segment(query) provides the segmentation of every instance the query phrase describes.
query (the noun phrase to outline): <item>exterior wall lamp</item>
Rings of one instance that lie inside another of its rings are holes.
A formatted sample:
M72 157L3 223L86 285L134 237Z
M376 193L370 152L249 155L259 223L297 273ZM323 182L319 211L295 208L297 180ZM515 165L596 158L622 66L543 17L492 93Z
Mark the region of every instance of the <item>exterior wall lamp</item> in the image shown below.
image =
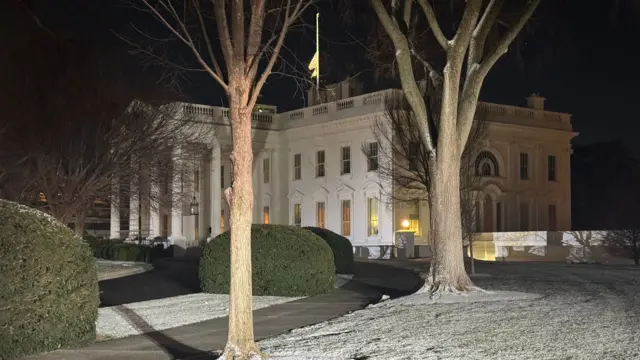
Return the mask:
M191 215L198 215L199 213L199 204L197 201L195 196L194 196L190 204L189 210L190 214Z

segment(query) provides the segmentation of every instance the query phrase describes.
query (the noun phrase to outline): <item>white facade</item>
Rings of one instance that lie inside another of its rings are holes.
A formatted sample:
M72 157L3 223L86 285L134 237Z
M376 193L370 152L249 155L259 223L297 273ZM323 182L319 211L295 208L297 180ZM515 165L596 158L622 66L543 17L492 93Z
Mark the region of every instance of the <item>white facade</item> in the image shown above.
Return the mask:
M394 205L385 197L392 184L381 180L362 149L375 141L373 122L385 116L383 98L400 90L388 90L362 95L358 94L359 86L343 82L325 99L325 103L279 114L266 110L254 113L254 223L273 223L324 227L349 238L355 246L378 248L393 245L395 232L402 229L403 219L418 218L420 229L416 244L426 244L428 225L428 206L412 204ZM481 223L487 225L478 231L547 230L550 205L555 205L555 227L570 229L570 140L575 135L571 130L570 115L549 112L544 110L483 103L479 108L489 122L489 133L483 150L489 151L493 158L479 160L480 171L487 171L482 184ZM200 115L204 126L213 126L216 136L201 141L208 151L196 154L201 159L198 184L181 184L179 176L173 176L172 192L188 191L193 193L199 205L199 216L189 215L189 201L175 201L171 209L147 210L148 224L142 232L150 237L165 236L181 247L210 238L229 228L228 211L222 190L230 185L230 140L228 110L224 108L189 104L183 104L184 112ZM120 235L117 202L113 202L110 236ZM527 178L520 177L520 153L528 153ZM550 182L546 161L550 155L555 156L554 180ZM136 231L137 223L131 214L130 231ZM379 151L384 151L385 144L379 144ZM138 209L137 204L131 203L131 209Z

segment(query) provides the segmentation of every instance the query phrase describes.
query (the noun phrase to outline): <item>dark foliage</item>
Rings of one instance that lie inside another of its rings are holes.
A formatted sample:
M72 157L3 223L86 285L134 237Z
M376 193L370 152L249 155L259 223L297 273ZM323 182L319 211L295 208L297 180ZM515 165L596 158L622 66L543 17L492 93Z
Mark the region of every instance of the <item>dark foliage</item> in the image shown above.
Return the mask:
M56 349L82 346L95 340L95 323L98 313L99 299L97 273L94 260L88 245L63 224L39 211L0 199L0 270L3 275L0 280L0 358L5 360Z
M310 296L329 292L335 287L335 267L331 249L325 241L311 232L298 227L282 225L252 225L252 255L253 295L260 296ZM230 232L224 232L211 241L205 246L199 266L199 275L202 291L208 293L229 293L230 275Z
M323 239L330 247L333 253L336 273L341 274L352 274L354 266L353 251L352 243L347 238L327 229L315 227L304 227Z

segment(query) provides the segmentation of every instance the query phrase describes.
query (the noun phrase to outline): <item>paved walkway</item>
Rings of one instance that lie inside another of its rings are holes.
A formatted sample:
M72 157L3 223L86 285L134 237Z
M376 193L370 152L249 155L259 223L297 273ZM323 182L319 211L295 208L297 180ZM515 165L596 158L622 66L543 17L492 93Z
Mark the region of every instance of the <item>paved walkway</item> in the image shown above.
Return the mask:
M406 295L418 289L422 284L421 279L414 273L403 269L379 263L365 262L356 262L355 275L352 282L328 294L307 298L254 311L254 331L257 340L277 335L293 329L307 326L332 319L363 308L379 300L384 293L392 297ZM31 360L171 360L175 359L204 360L216 359L210 353L214 350L223 348L226 342L228 317L218 318L199 323L166 330L159 332L144 325L144 321L131 312L130 319L149 333L142 335L96 343L86 348L74 350L60 350L52 353L27 357Z

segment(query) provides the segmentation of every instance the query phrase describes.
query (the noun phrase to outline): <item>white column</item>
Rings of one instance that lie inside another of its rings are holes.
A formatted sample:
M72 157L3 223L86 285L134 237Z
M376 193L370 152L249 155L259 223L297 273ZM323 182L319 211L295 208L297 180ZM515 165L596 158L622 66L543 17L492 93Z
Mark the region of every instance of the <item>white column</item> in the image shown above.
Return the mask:
M161 177L160 171L157 170L153 172L153 179L151 179L150 189L149 224L149 234L148 239L152 240L154 238L160 236L161 231L160 222L160 204L159 200L160 196L160 184L159 184Z
M501 230L499 229L498 228L498 217L497 206L497 202L495 199L491 198L492 203L493 215L492 224L493 222L493 232L497 232Z
M186 239L183 233L183 198L184 200L182 185L181 173L183 165L181 159L181 155L182 149L175 147L173 155L172 183L171 228L171 235L169 238L170 242L175 245L174 255L183 255L186 248Z
M110 239L120 239L120 199L119 184L118 179L113 179L111 187L111 196L110 201L111 205L110 226Z
M139 196L139 186L140 176L137 172L137 167L134 167L134 173L130 182L129 193L129 230L128 239L132 239L140 235L139 218L140 213L139 212L140 199Z
M205 174L204 170L207 168L204 165L203 153L198 151L198 160L197 165L199 170L198 173L198 183L199 185L197 190L198 211L197 220L198 228L198 238L194 240L199 241L208 237L208 230L206 225L207 223L205 219L206 214L205 211L205 202L207 201L206 196Z
M210 175L211 173L210 187L211 185L210 194L210 217L211 231L208 240L212 239L220 233L221 198L222 194L221 187L221 151L219 142L216 140L212 149L210 162L211 166Z

